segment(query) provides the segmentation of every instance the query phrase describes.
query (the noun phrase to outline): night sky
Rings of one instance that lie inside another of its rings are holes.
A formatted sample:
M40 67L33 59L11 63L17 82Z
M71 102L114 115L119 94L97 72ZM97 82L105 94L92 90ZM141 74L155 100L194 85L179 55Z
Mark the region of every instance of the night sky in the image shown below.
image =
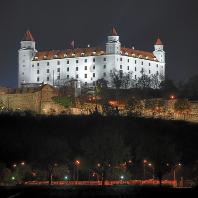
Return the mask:
M68 48L71 41L75 39L75 47L84 47L89 44L92 46L104 46L111 28L115 26L120 37L122 46L130 47L135 46L136 49L152 51L154 42L159 34L162 41L165 45L166 57L166 74L172 79L177 81L186 79L193 75L198 74L197 64L198 50L198 4L196 0L101 0L23 0L0 0L0 56L1 60L0 65L0 86L5 86L16 87L17 83L17 52L20 42L25 32L28 28L32 33L36 41L36 46L37 50L63 49Z

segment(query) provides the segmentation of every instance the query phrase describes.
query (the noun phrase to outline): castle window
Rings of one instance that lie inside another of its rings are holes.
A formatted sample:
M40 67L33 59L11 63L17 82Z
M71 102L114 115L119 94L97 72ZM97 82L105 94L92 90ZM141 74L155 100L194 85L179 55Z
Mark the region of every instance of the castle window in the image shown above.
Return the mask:
M87 59L85 59L84 62L87 62Z
M34 64L32 64L32 67L34 67Z
M49 73L49 69L47 69L47 73Z
M93 82L93 86L97 85L96 84L94 80Z
M67 64L69 64L69 60L67 60Z
M151 63L149 63L149 66L151 66Z
M85 70L87 70L87 66L85 66Z
M78 71L78 67L76 67L76 71Z
M84 77L87 78L87 74L85 74Z
M120 69L122 69L122 65L120 65Z
M106 61L106 58L104 58L103 61Z
M137 79L135 74L135 81Z
M67 79L69 79L69 75L67 75Z
M78 74L76 74L76 80L78 78Z
M103 76L106 77L106 73L104 71Z
M93 62L95 62L95 58L93 58Z
M60 68L57 68L57 72L60 72Z
M87 82L84 83L86 87L87 83Z
M93 69L95 69L95 65L93 65Z
M95 77L95 73L93 73L93 77Z
M156 66L158 67L158 63Z
M135 70L136 72L136 68L135 66Z
M143 65L143 60L141 64Z
M37 82L39 82L39 77L37 77Z
M159 75L159 72L157 70L156 74Z
M47 81L49 81L49 77L47 77Z
M37 66L39 66L39 63L37 63Z
M67 67L67 72L69 72L69 67Z
M58 75L57 78L57 80L60 80L60 75Z
M151 73L150 69L149 71L149 75Z
M76 64L77 63L80 61L76 60Z
M127 70L129 70L129 66L127 66Z
M128 61L129 63L129 58Z
M39 74L39 70L37 70L37 74Z
M57 61L57 65L60 65L60 61Z
M106 65L104 65L103 68L106 69Z
M120 58L120 61L122 61L122 58Z
M135 65L137 63L136 59L135 61Z
M47 62L47 66L49 66L49 62Z

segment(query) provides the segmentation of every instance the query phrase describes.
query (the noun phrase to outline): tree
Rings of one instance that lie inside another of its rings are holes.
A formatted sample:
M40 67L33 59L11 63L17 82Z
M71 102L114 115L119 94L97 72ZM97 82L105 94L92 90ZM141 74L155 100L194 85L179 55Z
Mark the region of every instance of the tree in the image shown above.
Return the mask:
M143 68L141 72L141 77L139 77L137 83L137 87L143 89L152 87L151 86L151 78L147 75L145 73Z
M159 89L160 87L160 81L161 83L160 78L161 77L157 74L152 74L150 78L151 80L151 87L154 89Z
M182 114L184 115L184 119L185 119L185 115L187 115L190 111L190 102L186 99L177 99L177 100L174 105L174 109L175 109L177 113Z
M129 148L126 146L122 137L118 132L110 132L105 130L105 132L101 133L101 132L93 136L89 137L86 138L82 140L82 149L84 152L85 156L92 166L93 170L99 163L102 177L102 181L103 185L106 179L109 172L114 172L114 168L122 163L126 161L129 156ZM114 174L113 175L112 173L111 178L113 178Z

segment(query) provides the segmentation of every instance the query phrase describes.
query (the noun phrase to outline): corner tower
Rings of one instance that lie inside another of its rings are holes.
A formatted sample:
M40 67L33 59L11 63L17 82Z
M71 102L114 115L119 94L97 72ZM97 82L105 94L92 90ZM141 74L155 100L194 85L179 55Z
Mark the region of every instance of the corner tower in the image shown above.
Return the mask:
M31 81L31 62L34 56L36 51L35 46L35 41L30 31L26 31L26 32L22 41L21 42L21 46L19 50L18 51L18 87L21 87L22 84L30 83Z
M164 46L160 38L158 36L158 38L154 46L154 52L153 53L159 62L165 63L165 51L163 49Z
M106 44L106 53L109 54L120 54L121 50L121 43L119 41L119 37L117 33L115 28L113 28L110 36L108 36L108 42Z

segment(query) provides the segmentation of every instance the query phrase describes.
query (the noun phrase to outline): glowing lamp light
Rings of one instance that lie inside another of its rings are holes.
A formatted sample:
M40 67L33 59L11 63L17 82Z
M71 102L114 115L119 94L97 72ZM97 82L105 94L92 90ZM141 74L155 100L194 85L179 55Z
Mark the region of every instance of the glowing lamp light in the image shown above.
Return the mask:
M11 179L14 181L15 179L15 177L13 175Z
M15 164L13 164L13 166L15 169L17 165Z
M25 162L21 162L21 165L24 166L25 164Z
M77 166L80 165L80 160L76 160L75 163Z
M121 174L120 179L124 179L124 176L122 175Z
M171 94L170 99L175 99L176 98L173 94L172 96Z
M152 164L150 163L147 165L152 166Z
M145 163L147 163L147 160L142 161Z
M68 176L64 176L64 179L67 180L68 180Z

